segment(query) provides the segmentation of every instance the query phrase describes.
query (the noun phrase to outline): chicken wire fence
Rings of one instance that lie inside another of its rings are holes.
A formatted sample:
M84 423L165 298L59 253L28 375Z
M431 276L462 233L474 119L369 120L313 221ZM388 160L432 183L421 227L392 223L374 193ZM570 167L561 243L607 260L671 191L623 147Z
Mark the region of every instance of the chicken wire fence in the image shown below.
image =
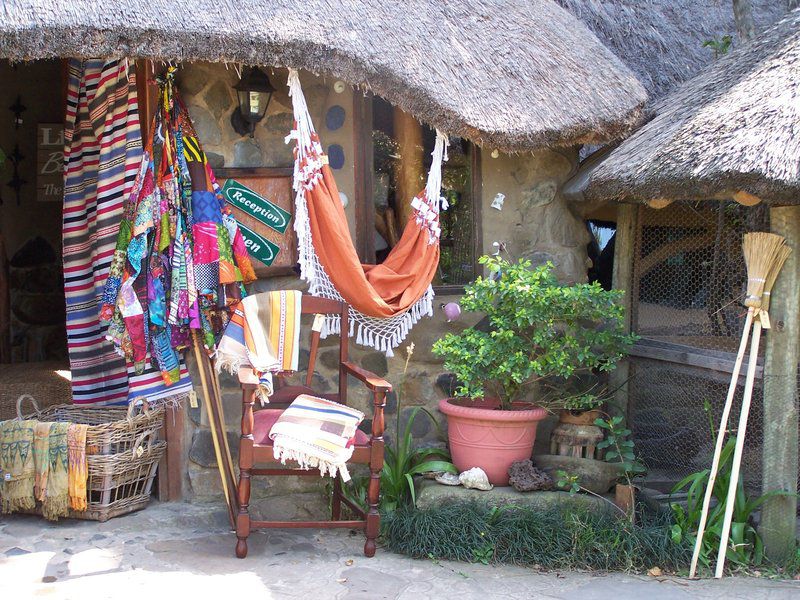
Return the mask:
M746 284L746 269L741 247L743 234L749 231L768 231L767 210L745 207L735 203L700 203L674 203L660 210L640 207L634 253L631 319L633 330L641 336L630 357L629 418L636 446L649 471L648 480L652 486L667 489L687 474L710 467L717 431L745 318L742 302ZM764 344L763 338L743 455L742 474L745 485L756 492L761 488L763 469L762 445L764 426L763 389L766 383L762 375ZM746 372L746 363L737 386L729 428L737 427ZM782 455L768 458L782 463Z

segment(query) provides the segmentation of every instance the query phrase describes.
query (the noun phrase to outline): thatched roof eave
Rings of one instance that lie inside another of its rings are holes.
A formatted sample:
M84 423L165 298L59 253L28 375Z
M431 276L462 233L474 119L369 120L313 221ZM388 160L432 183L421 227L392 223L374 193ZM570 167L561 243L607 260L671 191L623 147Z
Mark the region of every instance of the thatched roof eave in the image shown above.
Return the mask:
M463 136L479 144L511 152L523 152L542 147L604 142L628 133L640 120L647 94L631 71L574 17L550 0L499 0L391 2L387 0L362 0L347 3L319 0L298 3L285 0L195 0L182 10L179 0L74 0L58 3L42 0L5 0L0 27L0 58L23 60L57 57L126 57L181 61L204 61L296 67L331 76L368 89L425 122L452 135Z
M800 11L799 7L746 46L738 48L686 83L658 105L656 116L615 149L594 171L584 195L590 200L697 200L731 198L739 191L773 205L800 204Z

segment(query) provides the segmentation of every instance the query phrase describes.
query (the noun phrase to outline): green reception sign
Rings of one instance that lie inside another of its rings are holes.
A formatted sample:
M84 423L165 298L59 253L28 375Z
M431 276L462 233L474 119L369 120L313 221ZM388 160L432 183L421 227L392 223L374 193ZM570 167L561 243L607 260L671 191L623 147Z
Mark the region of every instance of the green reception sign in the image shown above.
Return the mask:
M280 250L279 246L268 240L240 223L239 228L242 234L247 250L251 256L268 266L274 261Z
M289 223L291 217L290 213L266 199L242 184L232 179L227 179L221 191L226 201L278 232L284 233Z

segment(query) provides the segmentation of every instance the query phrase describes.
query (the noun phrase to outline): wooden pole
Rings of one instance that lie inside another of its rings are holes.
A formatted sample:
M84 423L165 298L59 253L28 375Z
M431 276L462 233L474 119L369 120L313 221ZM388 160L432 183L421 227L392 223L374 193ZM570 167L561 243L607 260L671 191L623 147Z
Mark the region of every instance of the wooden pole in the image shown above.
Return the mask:
M412 212L411 201L422 189L425 185L423 135L422 125L411 115L395 107L394 112L394 131L401 160L397 161L396 184L396 192L398 229L402 230Z
M797 492L798 458L797 365L800 358L800 322L798 318L800 311L800 206L771 208L770 219L772 232L784 236L793 250L780 273L771 294L769 314L772 327L767 335L764 374L764 427L762 451L763 491L782 490L793 494ZM778 563L784 562L794 551L798 498L794 495L771 497L763 504L759 529L767 557Z
M725 403L719 425L712 463L701 512L701 516L690 568L689 578L694 578L702 545L712 497L718 471L721 454L727 432L729 419L735 393L739 380L740 372L746 348L748 344L750 331L752 327L754 309L749 308L747 314L739 348L732 374Z
M625 313L624 320L625 333L629 333L632 329L633 279L634 263L639 206L634 204L618 204L617 209L617 216L612 281L612 288L625 291L622 301ZM623 359L617 366L615 370L611 372L609 379L610 389L615 390L615 402L625 415L628 411L629 397L628 381L630 372L629 359Z
M726 503L715 574L715 578L721 578L723 573L738 484L747 426L757 364L762 325L760 320L756 320L753 329L752 339L741 411L736 436L736 441L733 458L732 468Z

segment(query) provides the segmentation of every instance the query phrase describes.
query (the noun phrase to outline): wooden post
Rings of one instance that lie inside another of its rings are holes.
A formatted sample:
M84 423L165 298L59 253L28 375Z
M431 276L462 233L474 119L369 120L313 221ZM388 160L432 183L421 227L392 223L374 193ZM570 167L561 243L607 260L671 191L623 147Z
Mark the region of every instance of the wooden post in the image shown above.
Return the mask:
M396 184L397 217L399 230L403 229L412 212L411 202L425 185L423 134L422 124L411 115L395 107L394 112L394 131L398 144L398 149L401 159L397 161Z
M633 301L633 274L639 207L634 204L618 204L617 209L617 216L612 281L612 288L625 291L622 303L625 310L624 325L626 333L630 333L632 326L631 312ZM629 394L628 383L630 368L628 359L623 359L611 373L609 379L609 386L611 390L617 390L614 395L615 402L624 415L628 413Z
M373 195L373 180L374 164L372 136L373 120L372 106L373 96L369 94L361 94L357 89L353 95L353 114L354 174L355 182L354 195L356 224L355 241L356 249L362 262L368 264L375 264L374 234L375 230L375 209Z
M793 250L780 273L771 294L769 313L772 326L766 337L766 353L764 369L764 424L762 454L763 491L782 490L794 495L797 491L798 461L797 369L800 349L800 206L770 208L771 231L786 238L787 245ZM760 525L760 532L767 557L778 563L786 561L795 550L796 513L798 502L796 495L771 497L763 504Z

